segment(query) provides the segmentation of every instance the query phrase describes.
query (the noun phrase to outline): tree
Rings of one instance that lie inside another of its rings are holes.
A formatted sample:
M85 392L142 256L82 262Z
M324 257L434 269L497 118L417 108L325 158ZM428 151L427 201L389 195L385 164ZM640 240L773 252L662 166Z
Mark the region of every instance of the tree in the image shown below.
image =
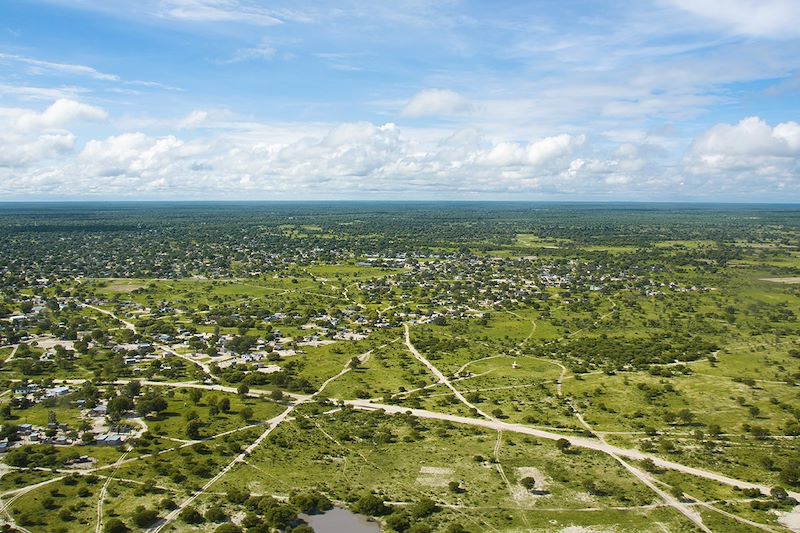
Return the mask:
M136 380L132 380L126 384L125 388L126 394L129 398L136 398L139 394L141 390L141 383Z
M158 518L158 512L140 505L136 507L132 515L132 519L137 526L144 528L149 526L155 522Z
M212 506L206 511L205 516L206 521L215 523L219 523L223 522L227 520L227 516L221 507L216 506Z
M404 532L410 527L410 523L408 515L403 511L396 511L387 517L385 521L388 526L392 530L400 532Z
M251 420L254 414L254 412L252 408L248 406L245 406L240 412L240 417L246 422Z
M173 510L177 508L178 506L176 502L172 499L168 497L161 499L160 504L159 504L162 509L169 510Z
M528 476L529 477L525 477L520 480L520 484L527 490L531 491L532 490L536 487L536 481L534 477Z
M204 518L202 514L195 508L190 506L184 509L180 514L180 519L186 523L191 524L199 524L204 522Z
M226 496L228 501L232 503L239 504L243 504L247 501L250 496L250 493L244 490L234 487L233 487L227 491Z
M128 533L129 529L120 519L116 518L110 518L106 523L104 527L104 533Z
M189 390L189 397L193 404L196 405L198 404L203 395L202 391L199 389L193 388Z
M556 447L563 453L565 453L570 449L571 445L570 441L564 438L559 438L556 443Z
M439 510L439 508L435 501L427 497L424 497L409 508L409 511L412 517L416 519L420 519L425 518L433 514Z
M249 392L249 387L247 384L243 383L239 385L237 389L237 393L241 396L246 396Z
M800 462L796 461L790 461L780 470L779 477L783 483L792 486L800 486Z
M454 493L461 493L466 491L461 487L459 482L457 481L449 481L448 486L449 490Z
M788 499L788 492L782 487L776 486L771 489L770 494L774 499L781 501Z
M297 509L288 505L279 505L267 511L264 516L266 522L274 528L282 530L289 526L293 522L297 519Z
M10 442L18 440L18 426L14 424L3 424L0 428L0 439L8 439Z
M283 400L284 395L282 391L278 389L274 389L270 394L271 399L275 401L279 401Z
M381 516L388 513L389 509L384 503L383 499L374 494L370 493L362 496L353 506L353 510L357 513L369 516Z
M192 440L196 440L200 438L200 430L203 424L200 420L196 419L192 419L187 423L186 430L187 437Z
M297 494L290 498L290 503L299 508L302 513L313 514L326 511L332 509L333 505L332 503L325 495L315 491L310 491Z
M107 413L110 418L114 420L118 420L124 412L131 408L131 404L130 399L125 396L120 395L115 397L108 402L107 409Z
M224 413L228 413L230 410L230 399L226 397L223 397L219 402L218 406L220 410Z

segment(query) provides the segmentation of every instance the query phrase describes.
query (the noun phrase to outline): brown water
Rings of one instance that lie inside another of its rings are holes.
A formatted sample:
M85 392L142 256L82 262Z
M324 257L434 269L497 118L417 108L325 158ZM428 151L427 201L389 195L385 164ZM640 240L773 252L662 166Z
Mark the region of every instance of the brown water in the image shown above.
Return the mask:
M315 533L380 533L380 528L377 523L370 521L364 516L355 514L345 509L335 508L322 514L312 515L307 515L303 514L299 516L304 520L314 529Z

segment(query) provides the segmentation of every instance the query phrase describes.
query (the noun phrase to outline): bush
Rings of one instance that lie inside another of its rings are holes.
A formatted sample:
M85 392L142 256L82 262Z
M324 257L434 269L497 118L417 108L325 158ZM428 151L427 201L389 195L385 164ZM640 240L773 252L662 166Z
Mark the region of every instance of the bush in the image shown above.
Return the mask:
M221 508L217 506L212 506L206 511L205 515L205 519L210 522L219 523L227 521L227 516Z
M333 506L332 502L324 495L318 492L313 491L298 494L291 497L290 499L290 503L298 507L300 511L309 514L313 514L330 510Z
M180 519L188 524L199 524L204 522L204 518L202 514L196 509L192 507L188 507L180 513Z
M137 506L133 514L132 518L135 524L140 527L144 528L149 526L155 522L158 518L158 512L152 509L148 509L143 506Z
M165 498L161 500L160 505L162 509L169 510L173 510L177 508L178 506L175 501L170 498Z
M129 531L129 529L120 519L116 518L112 518L105 523L104 530L105 533L125 533Z
M369 516L381 516L386 514L390 511L385 505L383 499L373 494L366 494L359 499L353 506L353 510L357 513Z

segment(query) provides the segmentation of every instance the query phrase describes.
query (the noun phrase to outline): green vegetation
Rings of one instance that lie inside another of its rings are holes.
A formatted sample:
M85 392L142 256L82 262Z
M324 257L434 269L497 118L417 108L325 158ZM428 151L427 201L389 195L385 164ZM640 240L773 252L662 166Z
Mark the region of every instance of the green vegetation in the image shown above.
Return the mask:
M341 507L372 517L388 532L561 531L570 527L596 531L697 531L697 520L714 532L786 531L800 490L800 322L799 212L778 207L578 206L514 204L313 206L303 205L187 206L5 207L0 212L0 376L0 437L4 447L0 493L6 520L32 532L141 531L164 524L162 531L246 532L307 530L299 516Z

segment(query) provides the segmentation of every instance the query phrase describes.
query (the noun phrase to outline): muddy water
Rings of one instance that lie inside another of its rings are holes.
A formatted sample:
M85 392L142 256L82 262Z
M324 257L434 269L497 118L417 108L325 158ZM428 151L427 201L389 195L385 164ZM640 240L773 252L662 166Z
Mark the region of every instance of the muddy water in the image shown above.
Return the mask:
M355 514L347 510L339 508L335 508L322 514L314 515L299 515L304 520L314 529L315 533L380 533L380 527L374 522L370 521L363 516Z

